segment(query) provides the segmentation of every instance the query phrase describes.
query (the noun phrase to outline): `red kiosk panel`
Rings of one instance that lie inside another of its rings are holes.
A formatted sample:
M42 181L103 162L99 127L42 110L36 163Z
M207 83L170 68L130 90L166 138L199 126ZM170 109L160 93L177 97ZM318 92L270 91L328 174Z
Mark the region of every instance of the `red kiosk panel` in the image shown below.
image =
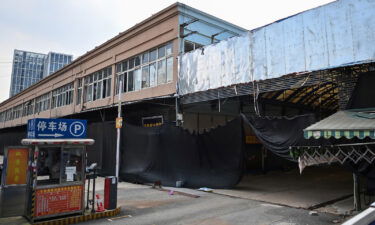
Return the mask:
M40 217L49 215L53 215L67 213L82 210L82 197L83 185L75 185L77 186L72 186L53 188L40 189L36 191L35 217Z

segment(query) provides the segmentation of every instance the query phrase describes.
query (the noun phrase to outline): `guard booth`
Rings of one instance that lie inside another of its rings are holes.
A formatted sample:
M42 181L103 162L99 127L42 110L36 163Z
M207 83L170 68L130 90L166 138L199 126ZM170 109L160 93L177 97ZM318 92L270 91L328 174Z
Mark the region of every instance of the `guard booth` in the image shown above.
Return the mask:
M9 147L5 150L4 159L4 167L2 173L0 211L2 217L22 215L33 221L76 214L83 214L85 209L84 202L86 155L86 146L94 143L93 139L86 139L86 121L82 120L52 119L33 119L28 121L28 129L27 138L21 141L23 146Z

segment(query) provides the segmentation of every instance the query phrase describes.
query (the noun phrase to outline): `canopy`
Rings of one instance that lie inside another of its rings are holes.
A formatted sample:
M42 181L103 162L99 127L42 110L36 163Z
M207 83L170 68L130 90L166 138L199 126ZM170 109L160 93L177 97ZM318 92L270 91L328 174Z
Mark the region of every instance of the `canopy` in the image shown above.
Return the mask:
M323 137L328 139L332 137L338 139L344 137L350 139L354 137L361 139L368 137L375 140L375 108L371 108L369 109L356 109L340 111L304 129L304 135L307 140L312 137L317 138Z

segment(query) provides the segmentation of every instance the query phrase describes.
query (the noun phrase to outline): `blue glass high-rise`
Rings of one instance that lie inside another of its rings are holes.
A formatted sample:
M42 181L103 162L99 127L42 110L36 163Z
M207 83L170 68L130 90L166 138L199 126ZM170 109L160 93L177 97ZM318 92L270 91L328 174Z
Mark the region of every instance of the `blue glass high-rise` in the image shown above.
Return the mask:
M58 70L72 61L72 55L50 52L46 55L47 54L36 53L27 51L19 50L14 50L13 62L11 79L10 92L10 97L15 95L35 83Z

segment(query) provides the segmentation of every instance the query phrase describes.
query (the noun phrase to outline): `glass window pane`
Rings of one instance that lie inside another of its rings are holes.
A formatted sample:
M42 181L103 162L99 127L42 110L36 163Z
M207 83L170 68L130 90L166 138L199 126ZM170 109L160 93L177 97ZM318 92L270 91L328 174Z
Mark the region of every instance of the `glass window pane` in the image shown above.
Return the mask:
M149 70L149 66L144 66L142 69L142 88L146 88L150 86L150 81Z
M104 79L103 81L102 90L103 88L102 94L102 98L103 98L107 97L106 93L107 95L107 79Z
M39 149L39 155L37 163L37 183L38 185L42 185L59 184L60 182L61 148L57 147L44 147Z
M153 50L150 52L149 58L150 62L156 60L157 56L157 49Z
M166 47L166 54L167 56L172 54L172 42L171 42L167 44Z
M127 90L127 77L128 77L126 72L123 76L122 80L123 78L122 82L123 81L122 85L123 83L122 87L123 85L123 92L126 92Z
M138 69L134 71L134 79L135 83L134 84L134 90L137 91L141 89L141 69Z
M134 91L134 71L130 71L129 73L128 71L128 88L127 88L129 92L132 91Z
M97 88L96 99L100 99L102 95L101 91L102 92L103 81L99 81L101 82L98 82Z
M141 61L141 57L140 59L141 56L136 56L135 59L135 66L139 66Z
M123 78L123 75L121 74L122 75L118 75L116 78L116 83L115 90L116 96L119 92L119 90L120 80L124 79Z
M156 63L152 63L151 65L150 63L150 87L152 87L156 85Z
M128 68L128 61L124 61L122 64L122 71L126 71Z
M83 177L82 148L77 147L74 147L70 148L64 148L63 150L61 164L62 162L62 167L66 171L62 171L61 176L61 181L62 183L73 182L82 181Z
M122 64L120 63L119 62L116 66L116 73L122 72Z
M165 48L166 50L165 46L158 48L158 58L161 58L165 56Z
M166 70L167 76L167 82L171 82L173 79L173 57L169 57L167 60L167 72Z
M148 51L146 54L145 52L142 56L142 62L143 64L148 62L149 60L149 56Z
M108 79L107 80L106 95L106 97L109 97L111 94L111 78L110 78Z
M158 85L166 83L166 60L164 59L165 60L158 61L158 68L157 83Z
M135 62L134 58L131 58L128 62L128 68L130 69L134 68L134 60Z

